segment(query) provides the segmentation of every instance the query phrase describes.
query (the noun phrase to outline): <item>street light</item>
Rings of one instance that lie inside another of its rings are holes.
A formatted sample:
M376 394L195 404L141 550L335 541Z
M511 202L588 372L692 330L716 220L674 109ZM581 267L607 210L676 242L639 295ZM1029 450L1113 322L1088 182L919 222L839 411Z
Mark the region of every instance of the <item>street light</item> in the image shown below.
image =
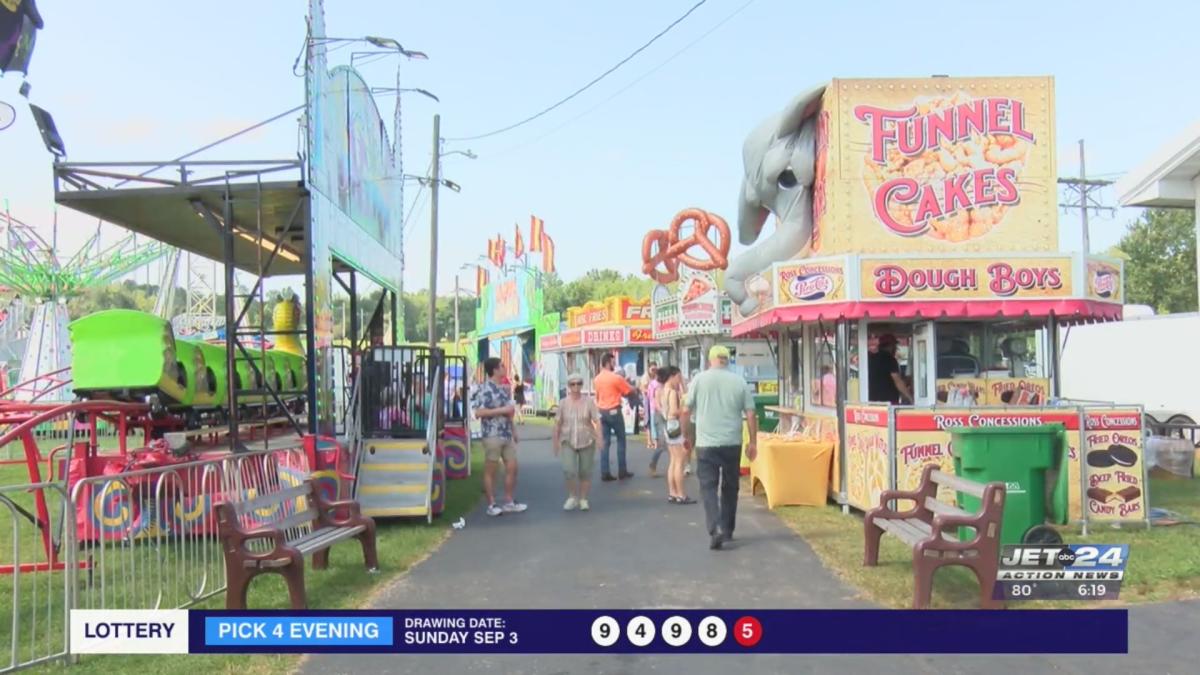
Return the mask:
M309 37L305 43L309 46L325 46L337 44L365 42L379 48L381 51L365 52L352 52L351 57L351 64L352 68L356 56L375 54L399 54L410 59L428 60L428 56L423 52L405 49L399 42L391 38L375 36L366 36L358 38L332 37ZM303 53L297 57L293 65L293 71L295 74L300 61L304 57Z
M371 94L397 94L413 92L421 94L435 101L440 103L440 99L435 95L427 90L419 88L406 88L384 87L373 87L369 90Z
M464 289L460 289L459 274L456 273L455 278L454 311L454 322L455 346L459 344L461 337L460 333L459 302L460 293L467 293L468 296L478 298L478 295L469 293ZM477 267L479 265L472 263L465 263L460 265L459 272L463 271L464 269ZM484 256L480 256L480 260L486 259Z
M436 330L435 326L436 314L438 246L438 204L439 186L443 185L458 193L462 188L457 184L441 177L441 157L451 154L462 154L472 159L477 157L469 151L454 151L447 153L442 152L442 138L440 132L440 114L435 114L433 120L432 148L433 160L431 168L433 174L421 184L431 187L431 223L428 325L428 340L431 351L436 348ZM458 319L456 310L455 317L456 323Z

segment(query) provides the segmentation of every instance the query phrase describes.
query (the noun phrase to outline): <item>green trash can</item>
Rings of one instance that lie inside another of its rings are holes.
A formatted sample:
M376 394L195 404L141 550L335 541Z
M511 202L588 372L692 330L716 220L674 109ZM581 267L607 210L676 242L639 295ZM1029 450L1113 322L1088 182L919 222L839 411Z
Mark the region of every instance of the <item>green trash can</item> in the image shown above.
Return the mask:
M1065 437L1064 427L1060 424L1022 427L956 428L951 432L955 474L978 483L1001 482L1007 486L1000 538L1001 544L1046 543L1058 534L1046 526L1046 471L1054 467ZM980 501L977 497L959 492L957 496L960 507L972 512L979 510ZM970 539L973 535L969 528L960 528L960 539Z
M779 418L776 412L766 410L766 406L777 406L779 401L779 394L756 394L754 398L757 418L760 431L767 432L774 432L779 423Z

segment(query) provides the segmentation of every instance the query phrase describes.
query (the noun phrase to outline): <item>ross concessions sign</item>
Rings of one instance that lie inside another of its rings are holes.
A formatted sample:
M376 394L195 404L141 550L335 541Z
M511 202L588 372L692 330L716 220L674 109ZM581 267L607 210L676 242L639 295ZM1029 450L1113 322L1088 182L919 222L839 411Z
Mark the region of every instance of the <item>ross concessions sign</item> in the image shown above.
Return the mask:
M1037 426L1045 424L1061 424L1065 429L1068 457L1068 514L1073 521L1083 518L1081 507L1081 468L1080 464L1081 422L1079 408L1052 409L1048 408L1017 408L977 410L947 407L899 409L895 414L895 447L894 466L897 490L912 490L919 484L922 471L927 464L936 463L946 473L954 473L951 433L956 428L1007 428ZM939 490L938 500L955 504L955 494L949 490Z
M846 298L845 260L837 258L825 260L814 260L781 264L775 270L776 305L782 305L801 303L833 302L843 300Z
M1095 522L1148 522L1149 515L1146 494L1147 481L1144 453L1143 410L1136 407L1106 409L1085 408L1084 453L1084 483L1087 521Z
M1053 80L1049 77L996 77L833 80L824 93L817 125L817 169L814 186L815 227L810 248L815 255L861 252L873 253L1054 251L1057 245L1057 212Z

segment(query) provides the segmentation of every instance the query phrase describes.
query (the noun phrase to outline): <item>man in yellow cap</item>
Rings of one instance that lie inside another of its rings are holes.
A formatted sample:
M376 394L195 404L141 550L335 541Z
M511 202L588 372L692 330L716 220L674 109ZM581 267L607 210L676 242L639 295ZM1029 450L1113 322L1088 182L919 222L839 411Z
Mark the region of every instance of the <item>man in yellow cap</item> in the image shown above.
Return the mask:
M742 420L748 425L749 441L746 450L747 457L752 460L756 457L757 421L753 396L746 380L728 368L730 353L726 346L716 345L709 350L709 368L693 378L686 397L684 421L694 416L696 427L697 472L710 540L710 549L721 549L724 543L732 539L736 519L742 443Z

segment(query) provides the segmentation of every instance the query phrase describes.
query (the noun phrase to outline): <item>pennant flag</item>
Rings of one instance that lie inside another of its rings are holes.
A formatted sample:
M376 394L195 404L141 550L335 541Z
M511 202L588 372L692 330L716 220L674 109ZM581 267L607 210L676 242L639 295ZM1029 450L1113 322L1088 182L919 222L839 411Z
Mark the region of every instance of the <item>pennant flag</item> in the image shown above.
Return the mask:
M536 216L531 214L530 239L530 252L539 252L543 251L542 244L545 234L544 229L544 221Z
M506 250L506 242L503 240L502 235L498 234L496 239L497 255L496 263L497 267L503 268L505 264Z
M555 269L554 254L555 252L553 240L543 232L542 239L543 269L545 273L554 273Z
M514 224L515 237L514 244L514 258L519 258L523 257L525 253L524 248L524 243L519 225Z
M487 270L481 265L477 265L476 268L477 272L476 279L476 295L481 296L484 288L488 283L489 279Z
M487 259L494 265L496 261L496 242L492 239L487 239Z

